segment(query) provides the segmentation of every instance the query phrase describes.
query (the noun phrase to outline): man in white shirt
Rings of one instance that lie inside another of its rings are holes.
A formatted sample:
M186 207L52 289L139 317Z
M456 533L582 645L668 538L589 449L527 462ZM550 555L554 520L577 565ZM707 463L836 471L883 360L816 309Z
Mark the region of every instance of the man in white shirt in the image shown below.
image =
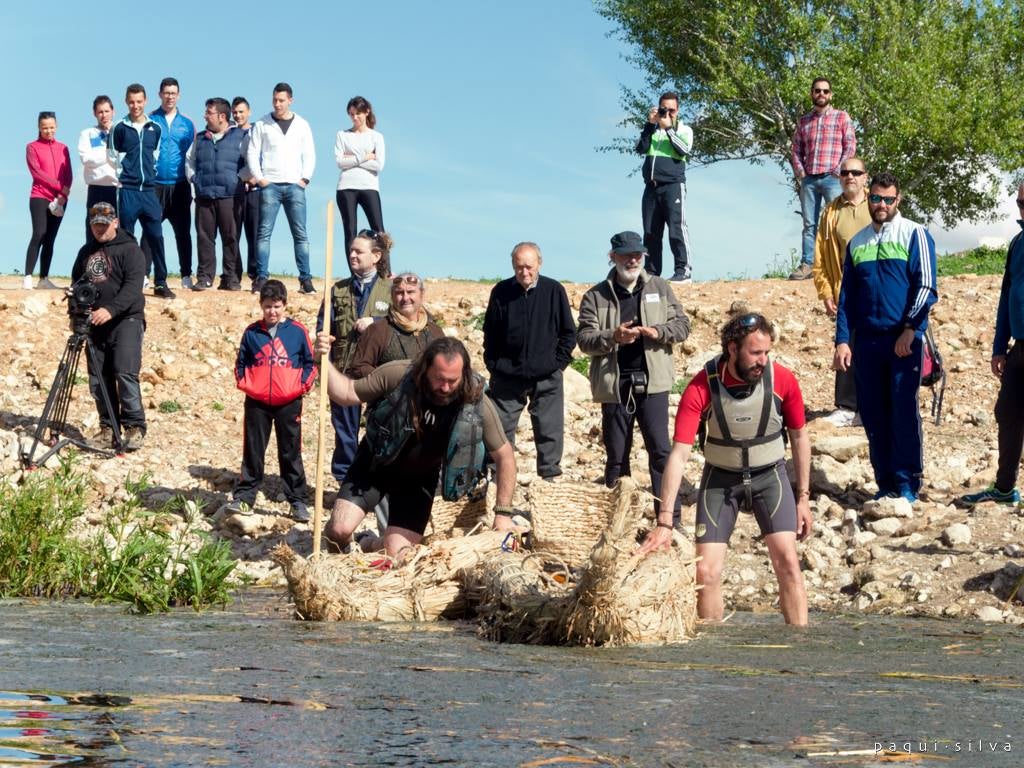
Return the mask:
M253 125L245 160L253 182L261 188L260 220L257 237L257 277L252 286L252 291L257 294L269 275L270 243L278 210L283 206L293 236L296 267L299 273L299 293L310 294L315 292L309 267L309 246L306 228L306 199L305 192L315 168L315 151L312 133L308 122L290 110L293 99L291 85L282 82L273 87L273 110Z
M113 124L114 110L110 97L106 95L98 95L93 102L93 112L97 123L81 132L77 148L79 157L83 165L83 174L87 187L86 210L86 240L93 236L88 223L88 212L97 202L106 202L113 206L116 212L118 180L117 170L111 162L107 148L108 137Z

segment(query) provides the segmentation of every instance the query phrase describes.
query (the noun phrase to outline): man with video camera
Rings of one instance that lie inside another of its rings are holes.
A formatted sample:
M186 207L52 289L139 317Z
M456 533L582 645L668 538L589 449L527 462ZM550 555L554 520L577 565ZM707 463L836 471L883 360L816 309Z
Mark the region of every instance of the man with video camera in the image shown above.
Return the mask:
M146 273L145 255L132 235L120 229L116 211L109 203L100 202L89 209L89 224L93 239L80 249L72 270L73 283L69 290L69 312L74 333L87 333L94 354L88 358L90 391L96 403L100 419L100 429L90 442L96 447L105 449L116 448L111 417L104 404L99 382L104 382L117 421L122 429L125 450L132 451L140 449L147 429L139 382L145 322L143 284Z

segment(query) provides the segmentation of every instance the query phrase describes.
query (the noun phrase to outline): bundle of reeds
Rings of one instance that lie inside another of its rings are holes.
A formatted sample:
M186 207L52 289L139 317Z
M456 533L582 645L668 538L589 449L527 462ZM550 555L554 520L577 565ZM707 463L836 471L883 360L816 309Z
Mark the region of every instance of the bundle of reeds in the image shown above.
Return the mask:
M588 564L583 569L563 625L564 642L574 645L612 646L642 644L664 644L684 641L694 636L696 624L696 587L693 559L685 559L678 548L652 553L643 558L636 554L636 531L641 522L643 501L640 492L631 480L622 479L618 488L619 493L611 521L590 554Z
M489 524L494 517L488 513L489 506L487 496L476 498L467 497L451 503L436 497L432 508L427 535L425 539L426 543L464 535L479 523Z
M470 570L463 572L462 578L467 605L475 610L479 623L478 634L487 639L503 642L538 644L558 644L558 627L563 624L572 592L567 569L556 575L548 573L537 555L520 552L507 552L498 557L483 560Z
M380 553L369 554L329 555L307 560L282 543L272 551L272 558L282 567L299 618L307 620L348 621L394 621L429 620L460 615L464 609L463 590L457 578L459 572L471 568L481 560L500 555L505 533L487 531L471 536L441 541L429 546L418 546L401 564L383 571L371 564L383 558Z

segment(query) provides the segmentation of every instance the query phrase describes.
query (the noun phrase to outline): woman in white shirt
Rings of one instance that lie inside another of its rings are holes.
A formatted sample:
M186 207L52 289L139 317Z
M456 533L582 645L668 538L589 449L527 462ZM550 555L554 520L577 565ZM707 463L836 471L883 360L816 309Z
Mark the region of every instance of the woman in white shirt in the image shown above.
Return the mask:
M385 164L385 147L383 135L375 130L376 120L371 103L359 95L348 101L347 111L352 123L352 129L338 131L336 139L335 156L340 172L336 198L343 222L346 253L349 249L357 230L357 205L361 207L367 220L369 229L376 232L384 232L379 189L379 175Z

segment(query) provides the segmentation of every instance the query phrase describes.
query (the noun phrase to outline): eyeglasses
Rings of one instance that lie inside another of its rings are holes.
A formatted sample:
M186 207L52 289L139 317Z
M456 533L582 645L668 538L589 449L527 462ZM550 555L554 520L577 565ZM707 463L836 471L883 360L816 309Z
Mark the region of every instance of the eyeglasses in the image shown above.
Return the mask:
M862 170L850 169L840 170L840 176L843 177L850 176L859 177L865 175L866 171Z
M884 196L876 194L869 194L868 199L870 203L875 204L883 203L888 206L893 205L899 196Z
M813 91L814 94L823 94L827 95L831 93L831 90L826 88L814 88Z
M393 278L393 286L397 287L403 284L411 286L418 286L422 283L420 279L417 275L409 273L404 273L398 275Z

